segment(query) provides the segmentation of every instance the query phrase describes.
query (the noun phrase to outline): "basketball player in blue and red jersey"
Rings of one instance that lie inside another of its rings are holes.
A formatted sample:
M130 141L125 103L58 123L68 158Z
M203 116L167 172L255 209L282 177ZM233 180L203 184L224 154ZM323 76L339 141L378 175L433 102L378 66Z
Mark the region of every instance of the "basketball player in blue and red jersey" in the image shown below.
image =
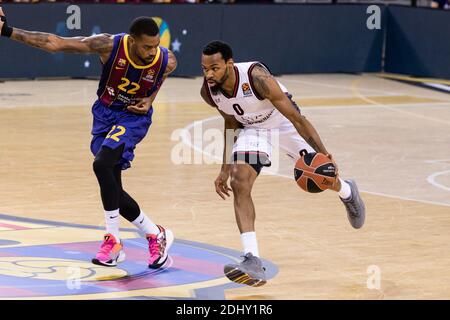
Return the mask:
M227 43L220 41L212 41L204 47L201 61L204 74L204 82L200 93L206 103L217 109L224 119L224 130L239 131L235 141L226 138L221 171L215 181L216 193L225 200L231 190L234 196L234 210L244 250L244 260L239 264L225 265L224 270L226 276L232 281L257 287L266 284L265 272L260 259L255 230L255 210L251 196L252 187L263 166L271 166L272 147L276 147L291 160L299 159L299 153L319 152L331 157L313 126L300 111L285 87L272 76L268 68L259 61L234 63L232 49ZM359 194L356 184L353 180L344 180L337 178L330 189L336 191L346 208L348 220L352 226L357 229L363 226L365 219L365 205ZM278 141L272 141L271 134L278 134ZM230 189L227 182L230 177ZM230 159L227 150L231 151ZM224 137L229 137L226 131Z
M98 98L92 106L93 120L91 150L95 157L93 168L99 183L106 221L106 235L98 253L91 261L95 264L112 267L125 260L125 255L119 232L120 215L131 222L145 235L148 242L150 256L149 261L149 268L160 268L168 259L168 251L173 241L173 233L152 222L140 208L138 204L122 187L121 172L130 167L136 145L144 138L152 122L152 104L164 80L176 67L177 63L174 54L165 48L160 47L159 28L151 17L142 17L135 19L131 24L129 34L124 33L115 35L101 34L88 37L61 37L50 33L32 32L9 26L3 12L0 7L0 25L1 35L22 43L53 53L60 52L87 54L98 54L103 65L102 73L97 93Z

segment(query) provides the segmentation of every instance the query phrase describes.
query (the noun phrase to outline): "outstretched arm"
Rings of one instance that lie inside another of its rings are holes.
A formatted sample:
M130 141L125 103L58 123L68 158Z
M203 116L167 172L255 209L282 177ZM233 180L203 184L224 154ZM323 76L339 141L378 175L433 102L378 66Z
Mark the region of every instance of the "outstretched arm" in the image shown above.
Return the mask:
M261 97L269 99L274 106L288 119L290 120L297 130L300 135L307 141L315 151L328 155L328 152L322 142L317 132L311 123L307 120L305 116L301 115L280 87L278 83L268 70L261 66L255 66L251 74L254 86L254 88Z
M58 52L81 53L92 54L96 53L100 55L110 53L113 47L113 39L111 35L101 34L88 37L61 37L54 34L41 32L23 30L18 28L13 28L13 32L10 39L12 39L43 50L53 53Z
M5 16L0 6L0 15L2 18L0 22L0 31L2 35L7 36L14 40L52 53L59 52L95 54L99 54L104 62L106 61L113 48L114 41L112 36L108 34L101 34L88 37L61 37L57 35L49 33L33 31L29 31L17 28L9 27Z

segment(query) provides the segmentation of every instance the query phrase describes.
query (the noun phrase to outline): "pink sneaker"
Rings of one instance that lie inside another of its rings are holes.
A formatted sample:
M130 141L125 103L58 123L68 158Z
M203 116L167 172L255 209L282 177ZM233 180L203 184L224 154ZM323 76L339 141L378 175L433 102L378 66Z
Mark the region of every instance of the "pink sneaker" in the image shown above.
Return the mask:
M98 265L112 267L117 266L117 264L125 260L125 254L123 250L123 245L119 242L117 242L116 238L111 234L107 234L104 236L104 240L101 246L99 251L94 259L92 259L92 263Z
M165 230L163 227L158 225L160 232L159 234L147 234L146 237L148 241L150 257L149 262L149 268L156 269L160 267L167 261L168 255L168 251L172 244L174 239L173 233L169 230Z

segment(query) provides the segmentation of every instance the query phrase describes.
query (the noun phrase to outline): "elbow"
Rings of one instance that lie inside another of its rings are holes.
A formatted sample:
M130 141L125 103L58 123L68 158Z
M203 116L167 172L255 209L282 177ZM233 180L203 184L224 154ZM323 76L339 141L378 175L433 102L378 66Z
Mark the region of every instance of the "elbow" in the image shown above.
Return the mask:
M59 37L55 36L56 35L51 35L49 38L49 40L47 46L44 48L47 52L52 53L56 53L60 51L61 51L61 45Z
M58 52L57 48L55 48L50 46L43 49L45 50L45 51L49 53L52 53L53 54Z
M168 65L167 69L171 71L168 72L171 73L176 69L178 64L175 55L171 52L169 52L169 58Z

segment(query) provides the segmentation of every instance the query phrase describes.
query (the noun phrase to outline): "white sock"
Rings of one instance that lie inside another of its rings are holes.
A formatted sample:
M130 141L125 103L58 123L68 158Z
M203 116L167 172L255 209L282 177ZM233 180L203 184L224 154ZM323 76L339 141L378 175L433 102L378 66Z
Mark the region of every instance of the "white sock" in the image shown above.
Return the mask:
M108 211L104 211L105 213L105 217L106 233L110 233L111 234L115 237L117 241L120 241L120 238L119 233L120 235L119 228L120 218L119 209L115 209L117 210Z
M350 198L351 194L351 189L349 184L340 178L339 179L341 183L341 188L339 192L338 192L340 197L343 199L347 199Z
M241 234L241 238L242 244L244 248L244 254L250 253L254 256L259 257L258 245L257 242L256 233L254 232L246 232Z
M135 219L132 223L140 230L146 234L157 234L161 233L157 225L148 218L142 210L140 214L137 219Z

